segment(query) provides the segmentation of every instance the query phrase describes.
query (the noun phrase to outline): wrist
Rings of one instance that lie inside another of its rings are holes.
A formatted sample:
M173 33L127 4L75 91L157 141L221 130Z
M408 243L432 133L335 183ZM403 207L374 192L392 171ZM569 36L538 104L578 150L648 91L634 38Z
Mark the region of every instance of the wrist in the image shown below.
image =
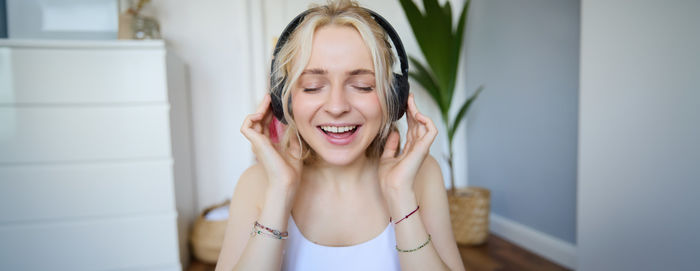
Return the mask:
M391 217L394 219L399 219L415 209L418 204L415 194L412 190L405 190L403 191L395 191L386 195L385 196Z

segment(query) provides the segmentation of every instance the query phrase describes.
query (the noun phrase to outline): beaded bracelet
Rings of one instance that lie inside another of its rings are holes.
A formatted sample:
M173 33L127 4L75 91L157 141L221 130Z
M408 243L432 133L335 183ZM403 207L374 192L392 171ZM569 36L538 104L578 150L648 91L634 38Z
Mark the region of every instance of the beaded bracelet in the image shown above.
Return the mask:
M254 227L258 227L263 229L267 231L276 236L285 237L289 236L287 231L281 232L277 230L272 229L265 226L256 221Z
M418 210L420 206L418 205L416 209L415 209L407 215L401 219L394 223L395 225L399 223L407 218L413 214L417 211L418 211Z
M262 235L275 239L281 240L285 240L289 237L277 236L267 232L265 232L256 228L253 228L253 231L251 232L251 236L254 235Z
M251 235L263 235L276 239L285 240L288 236L288 232L281 232L277 230L272 229L265 226L256 221L253 226L252 230Z
M405 250L399 248L397 244L396 246L396 250L399 252L405 252L403 253L409 252L413 252L418 250L422 248L431 242L431 236L432 235L428 234L428 238L427 241L422 244L416 248L413 249Z

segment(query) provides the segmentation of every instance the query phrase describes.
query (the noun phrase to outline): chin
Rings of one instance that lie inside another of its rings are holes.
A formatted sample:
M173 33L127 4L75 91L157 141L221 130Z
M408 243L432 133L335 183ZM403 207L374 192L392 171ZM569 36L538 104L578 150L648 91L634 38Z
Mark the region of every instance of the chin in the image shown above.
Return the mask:
M356 150L326 150L321 152L316 151L317 156L326 163L337 166L346 166L351 164L358 159L365 156L365 151L363 150L360 151Z

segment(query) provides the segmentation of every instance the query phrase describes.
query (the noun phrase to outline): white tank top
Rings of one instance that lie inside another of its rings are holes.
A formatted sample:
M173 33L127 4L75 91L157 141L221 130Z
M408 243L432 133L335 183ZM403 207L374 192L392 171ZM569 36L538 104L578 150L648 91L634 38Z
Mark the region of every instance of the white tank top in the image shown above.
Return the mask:
M339 271L346 270L379 270L384 271L397 270L401 270L397 252L395 248L395 236L393 223L389 223L386 229L378 236L366 242L351 246L335 247L325 246L314 243L305 238L300 231L290 214L288 225L288 237L283 254L282 271L294 271L335 270Z

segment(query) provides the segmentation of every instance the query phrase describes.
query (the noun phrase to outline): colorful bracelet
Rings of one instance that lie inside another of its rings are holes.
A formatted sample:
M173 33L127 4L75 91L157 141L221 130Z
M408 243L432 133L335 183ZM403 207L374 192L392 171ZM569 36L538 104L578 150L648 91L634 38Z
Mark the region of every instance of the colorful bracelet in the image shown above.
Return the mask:
M265 232L259 229L255 228L254 227L251 233L251 236L256 235L264 235L271 238L281 240L286 240L288 237L277 236L267 232Z
M398 221L394 223L395 225L399 223L407 218L413 214L417 211L418 211L418 210L420 206L418 204L417 208L404 217Z
M288 232L281 232L277 230L272 229L265 226L256 221L253 226L252 233L251 231L251 236L254 235L264 235L274 239L285 240L288 236Z
M427 241L422 244L416 248L407 250L405 250L398 248L398 245L396 245L396 250L399 252L405 252L403 253L409 252L413 252L418 250L422 248L431 242L431 236L432 235L428 234L428 238Z
M254 227L258 227L263 229L267 231L276 236L285 237L289 236L287 231L281 232L277 230L272 229L265 226L256 221Z

